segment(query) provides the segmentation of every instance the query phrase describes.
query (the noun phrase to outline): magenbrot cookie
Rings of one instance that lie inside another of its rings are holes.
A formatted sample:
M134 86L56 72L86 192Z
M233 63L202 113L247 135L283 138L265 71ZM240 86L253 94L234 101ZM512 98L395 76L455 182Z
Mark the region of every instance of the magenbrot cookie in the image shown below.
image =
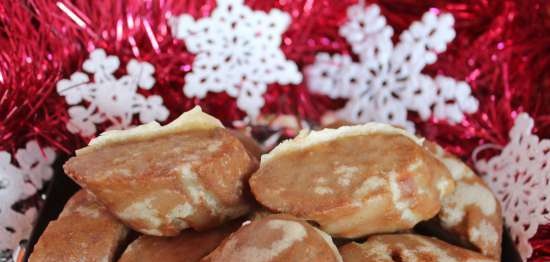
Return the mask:
M228 130L237 138L238 138L245 148L249 153L251 155L257 160L259 161L261 156L263 152L261 145L254 139L243 130L239 130L232 129Z
M143 235L138 238L130 244L117 262L139 262L143 261L160 262L197 262L212 251L231 233L239 228L241 223L235 221L217 228L202 232L197 232L190 229L183 232L180 235L172 237L162 237Z
M354 242L342 246L339 250L344 262L440 262L497 262L497 260L491 259L472 251L454 246L434 238L424 236L409 234L395 234L391 235L386 235L372 236L365 242L361 244Z
M202 112L199 107L185 113L168 125L162 126L155 122L124 131L108 131L92 141L88 146L77 151L76 157L69 159L64 166L65 172L85 189L91 191L115 216L134 229L145 234L160 236L176 236L182 229L191 228L198 230L203 230L214 227L228 220L246 214L249 209L249 204L245 198L243 189L249 176L257 167L257 162L247 151L240 141L227 131L218 120Z
M301 261L332 262L337 262L342 260L330 236L305 222L286 215L270 215L260 219L254 220L244 225L238 230L232 234L217 248L210 254L201 261L205 262L278 262Z
M35 246L29 260L31 262L72 262L76 261L89 262L103 261L108 262L114 261L116 252L120 249L126 238L128 231L126 227L107 212L105 208L96 202L93 196L83 191L79 191L69 200L64 209L57 220L50 222Z
M370 123L357 126L344 126L337 129L325 129L320 131L302 132L294 139L281 143L269 153L262 156L260 168L250 179L251 189L255 197L261 204L274 211L291 214L300 218L317 222L324 231L336 237L355 238L376 233L393 232L412 228L417 223L435 216L440 211L440 199L453 192L454 184L447 168L430 153L422 147L422 140L400 129L383 124Z
M483 180L478 176L464 163L453 155L445 152L443 148L434 143L426 142L425 146L447 167L456 183L456 190L451 194L443 198L441 211L438 217L443 227L458 235L463 239L468 241L478 248L482 254L492 257L498 260L500 260L503 224L499 203Z

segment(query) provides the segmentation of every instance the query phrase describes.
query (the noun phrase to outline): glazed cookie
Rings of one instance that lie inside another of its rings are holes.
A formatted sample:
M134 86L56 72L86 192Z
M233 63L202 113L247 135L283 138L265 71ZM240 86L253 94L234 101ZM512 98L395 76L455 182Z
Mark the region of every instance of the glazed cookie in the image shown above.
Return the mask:
M239 139L245 148L246 148L250 155L252 155L255 159L259 161L261 156L263 152L262 151L261 145L253 138L245 133L244 130L237 130L231 129L233 130L229 130L235 137Z
M344 262L365 262L369 261L386 262L392 262L396 261L403 262L415 262L419 261L428 262L498 262L496 260L485 257L478 253L465 249L460 248L434 238L410 234L397 234L393 235L382 235L370 237L367 241L361 244L354 242L342 246L339 250Z
M400 129L383 124L371 123L358 126L344 126L337 129L325 129L320 131L302 132L294 139L283 142L269 153L262 156L260 168L249 180L253 194L261 204L274 211L291 214L300 218L317 222L323 230L336 237L355 238L376 233L393 232L412 228L416 223L434 216L440 211L440 199L453 191L454 185L448 170L429 152L422 147L422 140Z
M68 160L64 167L66 173L84 188L92 192L114 215L137 231L150 235L163 236L175 236L183 229L190 227L200 231L216 226L230 219L244 215L250 208L243 194L243 187L250 174L257 168L257 161L251 157L241 142L227 131L218 120L202 112L199 107L185 113L168 125L162 126L155 122L124 131L109 131L91 141L89 146L77 151L76 156Z
M201 261L208 262L264 262L311 261L324 262L341 261L341 257L338 253L337 249L328 235L305 222L286 215L270 215L254 221L246 223L238 230L221 243L222 244Z
M57 220L50 222L46 229L34 247L34 250L29 259L30 262L99 261L114 261L115 254L124 241L128 231L127 228L107 212L105 208L96 202L92 196L83 191L79 191L69 200L64 209Z
M439 218L443 227L450 230L471 243L479 249L481 253L500 260L503 223L500 206L498 202L490 190L480 177L477 176L469 167L456 157L447 153L439 146L430 142L426 142L425 146L438 158L443 162L450 172L453 178L456 182L456 190L451 194L442 199L442 207Z
M147 261L170 262L196 262L208 254L213 250L231 233L240 227L240 223L236 222L203 232L198 232L191 230L186 230L179 235L174 237L162 237L142 235L128 246L118 262L132 262Z

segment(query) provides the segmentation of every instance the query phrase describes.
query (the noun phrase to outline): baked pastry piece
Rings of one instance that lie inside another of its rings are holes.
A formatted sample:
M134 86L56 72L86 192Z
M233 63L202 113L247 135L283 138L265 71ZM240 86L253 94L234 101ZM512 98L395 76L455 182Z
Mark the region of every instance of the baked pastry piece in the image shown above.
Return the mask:
M403 262L415 262L419 261L426 262L496 262L497 260L491 259L472 251L454 246L434 238L410 234L396 234L394 235L384 235L372 236L365 242L361 244L354 242L342 246L339 250L344 262L368 262L372 261L381 262L392 262L396 261Z
M320 262L341 261L341 258L330 236L303 221L299 220L287 215L271 215L244 224L241 228L231 235L218 247L210 254L201 261L207 262L274 262L279 261L283 262L294 261L315 261Z
M190 227L200 231L216 226L227 220L243 215L249 210L249 206L243 194L243 185L250 175L257 167L257 161L249 155L241 142L227 131L218 120L204 113L198 107L185 113L168 125L162 126L155 122L124 131L109 131L91 141L90 145L76 152L76 156L68 160L64 166L65 172L84 188L92 192L117 217L134 229L145 234L161 236L175 236L183 229Z
M418 222L435 216L440 210L440 198L452 192L454 185L448 170L429 152L422 147L422 141L400 129L383 124L371 123L358 126L344 126L337 129L326 129L309 133L303 131L294 139L283 142L269 153L262 156L260 168L250 179L251 190L258 201L269 209L294 215L300 218L317 222L323 230L336 237L355 238L375 233L390 232L412 228Z
M232 129L234 130L229 130L234 136L238 138L249 153L251 155L257 160L259 161L262 154L262 149L259 143L254 139L250 136L245 133L244 130L236 130Z
M96 202L92 196L84 191L79 191L69 200L64 209L57 220L51 222L43 233L35 246L29 260L31 262L70 262L77 261L88 262L104 261L109 262L115 259L115 254L124 242L128 231L127 228L107 212L105 208Z
M464 163L454 156L445 152L441 147L434 143L426 142L425 146L446 165L456 183L456 190L451 194L443 198L442 203L442 207L439 218L443 227L457 234L463 239L468 241L478 248L481 253L499 260L500 260L503 223L500 206L498 202L490 190L480 177L479 177Z
M239 228L242 223L233 222L226 225L203 232L198 232L191 230L186 230L179 235L174 237L162 237L142 235L128 246L118 262L134 262L147 261L170 262L194 262L199 261L213 250L231 233Z

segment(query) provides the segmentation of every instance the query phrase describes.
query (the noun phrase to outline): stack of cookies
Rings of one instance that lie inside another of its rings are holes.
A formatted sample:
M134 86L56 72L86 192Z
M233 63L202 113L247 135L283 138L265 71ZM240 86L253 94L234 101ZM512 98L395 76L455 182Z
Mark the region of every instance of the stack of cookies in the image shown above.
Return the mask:
M139 261L228 261L401 261L499 261L501 252L502 221L498 203L488 188L469 167L436 145L397 128L377 123L301 132L295 139L284 141L265 155L250 138L226 129L218 120L195 108L165 126L151 123L124 131L109 131L94 139L64 165L65 173L84 188L70 199L58 219L51 222L34 248L30 261L120 261L124 262ZM428 220L450 234L457 236L464 245L456 246L432 237L417 234L413 227Z

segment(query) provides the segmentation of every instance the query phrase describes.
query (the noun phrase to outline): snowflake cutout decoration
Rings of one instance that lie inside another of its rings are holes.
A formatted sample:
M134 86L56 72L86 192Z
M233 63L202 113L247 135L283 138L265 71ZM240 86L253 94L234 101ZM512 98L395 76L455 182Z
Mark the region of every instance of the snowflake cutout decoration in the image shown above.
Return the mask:
M41 149L36 141L31 141L26 144L26 147L18 150L15 154L15 161L17 165L13 164L11 155L5 151L0 151L0 251L13 250L19 245L20 241L28 237L32 229L33 224L37 214L36 208L30 208L22 213L11 208L14 204L33 195L42 188L43 182L48 180L52 177L53 173L51 166L56 156L53 148L45 148Z
M332 98L348 98L346 106L336 113L340 118L357 123L372 121L383 122L403 127L410 131L414 131L414 124L407 119L407 110L416 111L424 121L431 116L455 124L462 121L465 113L477 112L478 102L472 95L468 83L443 76L431 77L420 72L424 67L435 62L439 53L445 51L447 45L455 36L453 16L449 14L436 14L430 11L424 14L421 21L416 21L400 35L400 41L395 47L392 41L393 29L388 26L377 5L371 5L366 7L361 3L348 8L348 22L340 28L340 33L350 44L359 61L355 62L347 55L321 53L317 55L315 63L305 69L309 88L314 92L327 95Z
M516 119L513 127L510 131L510 141L502 150L500 154L487 161L481 160L476 161L476 168L482 173L485 180L500 201L503 208L505 221L524 261L532 255L532 248L528 240L535 235L539 226L550 223L550 214L546 213L550 210L550 173L550 139L539 140L538 136L531 134L534 124L533 120L527 113L522 113Z
M295 63L287 60L279 47L281 43L281 35L286 29L290 22L290 16L276 8L267 13L260 11L254 11L245 5L243 0L218 0L217 5L210 17L194 20L192 16L185 14L171 20L172 32L175 37L184 40L188 50L196 55L192 67L192 71L186 74L183 92L189 98L193 97L204 98L208 92L225 92L232 97L236 98L238 107L246 113L254 121L264 104L263 94L267 91L267 85L272 83L287 84L299 84L302 80L302 76Z
M165 121L170 113L163 104L162 96L154 95L146 97L136 92L138 88L149 90L154 86L155 80L153 76L155 69L150 63L138 61L134 59L130 60L126 67L127 74L118 79L113 75L120 65L119 57L113 56L107 56L103 49L96 49L90 53L90 57L83 63L84 72L74 72L69 79L62 79L57 84L57 91L59 95L64 96L67 103L72 106L68 109L70 120L67 124L68 130L73 133L78 133L85 137L90 137L96 134L96 125L107 122L110 124L108 129L124 129L130 127L134 114L139 114L139 120L143 123L154 121ZM89 75L93 77L92 82Z

